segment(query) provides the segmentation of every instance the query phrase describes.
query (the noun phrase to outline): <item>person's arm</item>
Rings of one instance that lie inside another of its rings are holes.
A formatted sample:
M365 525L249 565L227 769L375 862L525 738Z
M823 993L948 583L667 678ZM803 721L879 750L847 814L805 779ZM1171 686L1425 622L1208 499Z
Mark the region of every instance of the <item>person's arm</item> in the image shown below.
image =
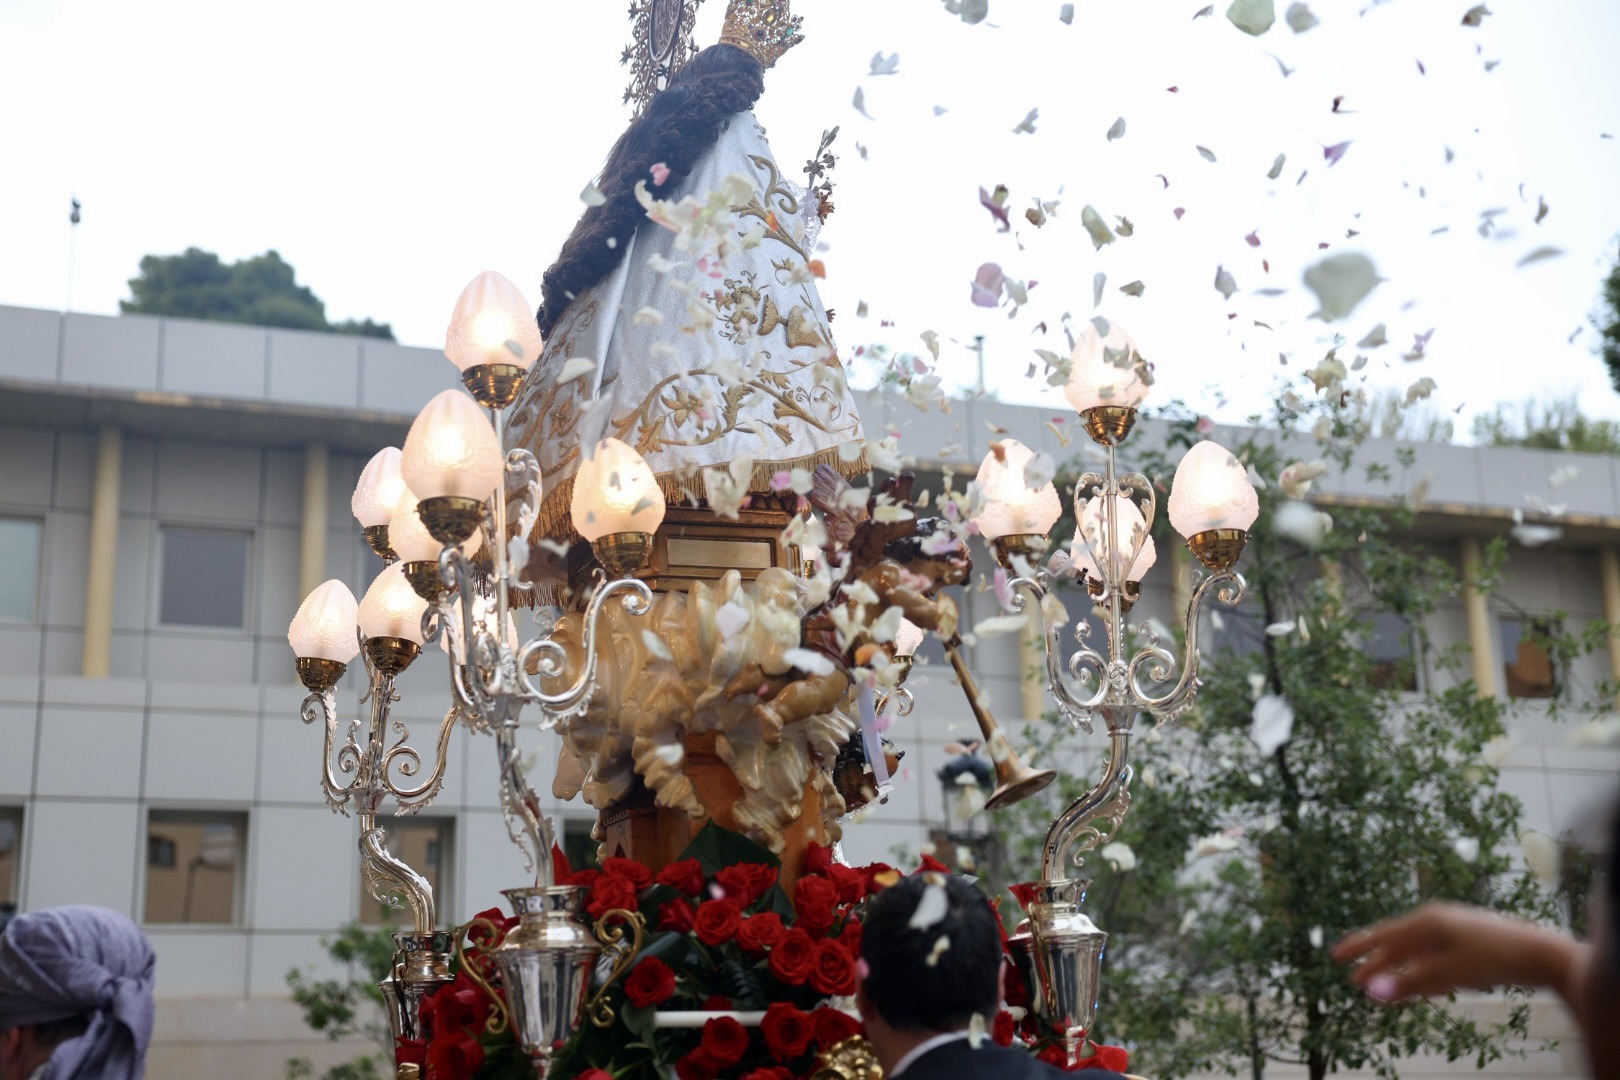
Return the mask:
M1582 988L1591 949L1567 935L1482 909L1449 903L1430 903L1410 913L1351 933L1334 945L1330 955L1340 963L1357 962L1349 977L1377 1001L1392 1002L1416 996L1444 994L1460 988L1489 988L1504 985L1552 988L1579 1013L1582 1009Z

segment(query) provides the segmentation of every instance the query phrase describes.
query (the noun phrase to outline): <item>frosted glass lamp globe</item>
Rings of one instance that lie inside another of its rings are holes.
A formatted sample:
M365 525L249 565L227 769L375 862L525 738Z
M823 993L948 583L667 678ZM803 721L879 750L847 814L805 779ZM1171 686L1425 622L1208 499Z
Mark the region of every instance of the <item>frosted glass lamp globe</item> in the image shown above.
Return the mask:
M403 563L395 563L382 570L368 589L358 608L358 623L362 634L367 638L393 638L405 640L419 646L423 643L422 618L428 603L418 595L405 575Z
M1045 536L1062 514L1061 503L1054 484L1049 481L1042 486L1031 488L1026 481L1026 468L1035 457L1034 452L1020 442L1009 438L994 444L982 463L976 479L982 503L972 519L982 536L989 542L1005 536Z
M1171 524L1187 540L1213 530L1249 530L1259 515L1259 499L1245 468L1230 451L1215 443L1206 441L1196 444L1188 450L1177 467L1168 503L1168 513Z
M1073 408L1081 414L1098 407L1137 408L1146 397L1153 381L1152 367L1143 359L1132 337L1119 324L1099 317L1087 321L1072 353L1069 379L1064 393Z
M1073 566L1085 572L1091 581L1102 581L1100 562L1106 560L1121 581L1140 582L1156 562L1156 546L1152 536L1145 536L1146 522L1138 507L1129 500L1116 496L1112 500L1114 523L1111 530L1104 521L1102 494L1090 499L1080 511L1075 538L1070 548ZM1142 546L1127 571L1124 564L1139 536L1142 540Z
M527 372L542 351L542 340L533 310L515 284L495 271L484 271L466 286L457 302L447 331L445 353L460 371L487 365L511 365Z
M571 505L572 520L579 534L593 544L603 537L624 534L651 534L657 531L665 517L665 500L654 473L640 454L626 443L613 437L598 441L593 455L582 463L575 477Z
M362 471L351 500L351 508L354 516L363 528L372 528L387 525L405 485L400 469L401 451L394 447L385 447L372 457Z
M475 401L462 391L453 389L440 393L427 403L411 426L402 451L401 472L405 484L422 500L446 497L488 500L502 480L503 454L488 417Z
M356 632L358 605L355 597L343 582L333 579L316 587L301 603L289 627L288 639L296 657L319 659L345 665L354 659L359 650Z

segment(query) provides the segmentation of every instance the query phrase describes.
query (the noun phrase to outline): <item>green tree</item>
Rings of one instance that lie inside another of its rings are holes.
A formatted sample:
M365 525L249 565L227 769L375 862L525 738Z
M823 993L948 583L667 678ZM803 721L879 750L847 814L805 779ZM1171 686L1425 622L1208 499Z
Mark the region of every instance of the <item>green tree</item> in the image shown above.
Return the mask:
M1620 454L1620 423L1589 418L1582 412L1575 396L1544 402L1532 399L1515 406L1500 403L1493 412L1474 418L1473 433L1476 441L1484 445L1509 446L1599 454Z
M292 999L302 1011L306 1025L333 1041L358 1037L374 1041L381 1053L368 1053L323 1072L321 1080L379 1080L393 1074L394 1047L383 1009L383 1000L378 984L391 972L395 951L391 927L369 928L350 923L322 943L342 974L320 980L297 968L288 972L287 981ZM302 1080L314 1076L314 1067L308 1059L297 1058L287 1061L287 1080Z
M1600 336L1599 353L1611 376L1611 383L1620 391L1620 251L1617 251L1616 260L1604 283L1600 310L1594 321Z
M1113 848L1089 854L1082 875L1094 879L1086 909L1111 937L1096 1037L1131 1048L1134 1072L1171 1079L1212 1071L1261 1079L1271 1062L1302 1066L1313 1080L1339 1069L1367 1069L1394 1078L1401 1058L1428 1052L1485 1064L1511 1053L1513 1040L1525 1038L1529 1006L1519 994L1497 1024L1463 1018L1440 1004L1377 1005L1353 987L1325 950L1343 933L1432 899L1456 899L1534 917L1555 918L1557 905L1511 856L1520 833L1520 804L1500 790L1485 747L1504 732L1502 703L1477 696L1462 649L1439 650L1424 632L1425 617L1462 586L1450 564L1413 540L1413 513L1402 505L1411 453L1364 471L1390 484L1392 500L1383 508L1337 508L1325 533L1310 508L1292 505L1275 480L1289 461L1278 447L1301 444L1320 414L1329 416L1333 435L1320 450L1333 466L1348 471L1365 428L1358 416L1322 401L1278 409L1272 425L1229 448L1269 482L1241 567L1249 587L1237 610L1221 608L1225 634L1205 615L1203 688L1179 728L1156 727L1143 716L1133 748L1134 802ZM1054 798L1021 803L1005 824L1019 881L1038 876L1040 839L1057 802L1078 797L1088 780L1064 769ZM1374 615L1406 620L1413 658L1390 672L1363 649ZM1292 736L1266 754L1251 736L1257 701L1282 698L1293 710ZM1133 452L1131 464L1162 483L1195 433L1191 423L1176 422L1164 449ZM1050 763L1087 744L1066 733L1052 737L1039 756ZM1396 689L1415 665L1441 674L1413 694ZM1590 632L1555 644L1566 656L1599 641ZM1489 588L1505 549L1492 548L1483 585ZM1165 534L1157 540L1161 554L1179 540Z
M394 340L390 325L367 320L329 323L323 303L310 289L297 283L294 269L274 251L227 264L213 253L190 247L183 254L167 256L149 255L141 259L139 275L129 281L133 299L119 302L123 313L181 317L285 328L343 333Z

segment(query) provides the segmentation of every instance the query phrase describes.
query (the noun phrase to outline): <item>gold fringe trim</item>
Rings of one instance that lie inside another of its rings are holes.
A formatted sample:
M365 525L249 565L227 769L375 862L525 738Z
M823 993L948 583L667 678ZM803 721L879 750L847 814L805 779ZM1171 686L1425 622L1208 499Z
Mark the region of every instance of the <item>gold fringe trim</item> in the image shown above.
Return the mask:
M854 462L844 463L836 447L796 459L756 462L748 487L749 494L765 494L771 492L770 481L780 471L800 468L812 471L822 464L831 465L849 480L871 471L864 450ZM545 539L572 544L580 538L572 522L571 506L575 477L571 476L560 483L548 486L543 496L540 514L529 538L531 543ZM668 505L699 506L704 498L701 469L688 473L669 471L655 476Z

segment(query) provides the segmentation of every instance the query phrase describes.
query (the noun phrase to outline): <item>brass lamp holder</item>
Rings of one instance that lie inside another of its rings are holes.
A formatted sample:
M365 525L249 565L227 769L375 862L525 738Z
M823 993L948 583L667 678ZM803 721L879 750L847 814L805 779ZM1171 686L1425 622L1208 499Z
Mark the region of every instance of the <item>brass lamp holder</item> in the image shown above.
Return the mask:
M431 604L437 602L441 593L447 588L442 582L437 561L426 560L406 562L402 567L402 572L418 596Z
M1087 433L1095 442L1108 447L1117 446L1126 439L1133 428L1138 411L1133 407L1115 406L1096 406L1086 410L1081 414Z
M418 514L425 528L434 539L447 546L459 546L476 532L483 520L484 500L461 496L436 496L419 500Z
M1014 558L1021 558L1032 568L1050 547L1048 538L1039 534L1009 534L997 538L991 541L992 550L1000 566L1010 571L1014 570Z
M646 565L652 550L653 538L651 534L639 532L613 533L599 538L591 543L595 556L613 579L626 579L635 576L636 572Z
M462 374L463 384L479 403L488 409L503 409L512 404L519 392L524 374L524 369L515 364L494 363L469 367Z
M1122 584L1120 592L1120 615L1128 614L1140 598L1140 581L1127 581ZM1106 596L1106 587L1103 581L1087 575L1086 582L1089 595L1096 601L1103 602Z
M364 536L368 545L373 552L386 563L391 563L397 559L397 555L390 546L388 528L387 524L364 527Z
M391 677L396 676L405 670L421 652L421 646L407 639L394 637L370 637L365 640L364 649L373 666L384 675Z
M312 693L319 694L333 688L346 671L346 664L318 657L297 657L296 668L301 684Z
M1229 570L1237 564L1246 546L1247 531L1238 529L1212 529L1194 535L1187 540L1187 547L1206 569L1214 573L1220 573Z

